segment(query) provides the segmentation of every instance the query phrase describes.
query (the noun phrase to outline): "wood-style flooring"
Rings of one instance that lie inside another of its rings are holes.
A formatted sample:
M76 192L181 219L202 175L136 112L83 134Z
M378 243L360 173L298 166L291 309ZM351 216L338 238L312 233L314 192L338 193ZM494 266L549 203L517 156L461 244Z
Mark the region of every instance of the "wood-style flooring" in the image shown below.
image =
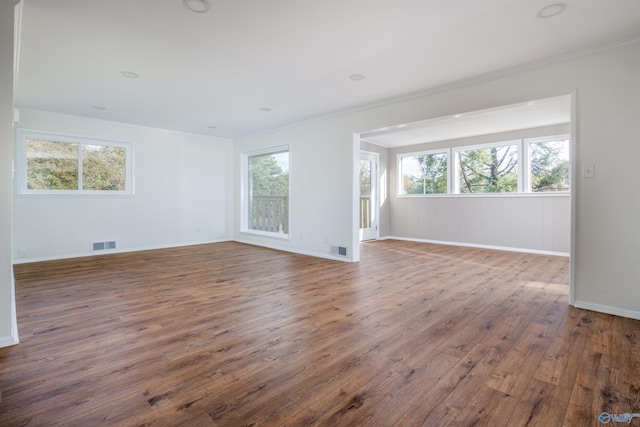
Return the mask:
M598 415L604 411L614 414L640 412L640 321L577 309L568 305L568 258L394 241L363 243L361 263L343 263L230 242L169 249L15 265L20 345L0 350L0 426L12 426L422 426L599 426Z

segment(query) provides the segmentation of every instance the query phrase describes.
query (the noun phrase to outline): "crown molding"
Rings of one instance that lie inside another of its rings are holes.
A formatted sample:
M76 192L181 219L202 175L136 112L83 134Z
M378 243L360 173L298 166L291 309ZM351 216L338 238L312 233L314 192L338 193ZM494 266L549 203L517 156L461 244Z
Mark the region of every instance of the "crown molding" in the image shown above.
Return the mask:
M236 141L240 141L285 130L328 119L397 103L469 86L506 77L528 71L566 62L599 53L640 44L640 37L635 37L577 51L496 71L449 83L402 95L337 111L268 130L235 139Z

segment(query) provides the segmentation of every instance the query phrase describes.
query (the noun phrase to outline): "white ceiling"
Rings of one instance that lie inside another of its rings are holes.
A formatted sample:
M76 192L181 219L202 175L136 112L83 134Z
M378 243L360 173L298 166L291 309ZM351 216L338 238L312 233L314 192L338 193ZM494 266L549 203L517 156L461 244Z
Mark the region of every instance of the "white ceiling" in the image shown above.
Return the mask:
M492 109L469 112L406 124L401 124L379 128L361 134L361 139L372 143L390 148L424 143L462 138L566 123L570 122L571 104L571 95L562 96L501 107Z
M552 18L538 19L537 11L556 0L299 0L279 1L257 0L208 0L212 9L200 15L184 8L181 0L22 0L18 72L15 95L15 106L221 137L239 138L345 110L568 53L640 37L640 0L567 0L565 12ZM141 77L129 80L121 75L122 71L136 72ZM364 74L365 80L351 81L350 74Z

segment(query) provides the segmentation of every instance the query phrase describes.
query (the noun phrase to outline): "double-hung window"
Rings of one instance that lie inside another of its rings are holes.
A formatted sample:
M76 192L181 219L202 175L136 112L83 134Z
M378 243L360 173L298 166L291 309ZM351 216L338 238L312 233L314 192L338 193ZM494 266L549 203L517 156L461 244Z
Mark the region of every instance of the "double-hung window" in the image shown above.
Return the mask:
M20 129L18 133L18 194L26 195L133 195L132 149L129 143L109 141Z
M244 215L242 231L268 235L278 237L287 237L289 232L289 146L280 146L243 154L243 186L245 194L243 211Z

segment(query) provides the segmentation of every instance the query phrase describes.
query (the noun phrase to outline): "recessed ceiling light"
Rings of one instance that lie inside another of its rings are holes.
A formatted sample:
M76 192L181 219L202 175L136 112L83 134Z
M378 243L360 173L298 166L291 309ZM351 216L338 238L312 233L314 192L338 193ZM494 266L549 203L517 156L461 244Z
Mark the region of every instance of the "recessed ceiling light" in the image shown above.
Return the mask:
M267 107L262 107L258 110L265 112L268 112L272 110L271 108Z
M108 109L104 106L94 105L90 107L93 109L98 110L104 110Z
M207 12L210 8L210 7L209 3L205 0L183 0L183 4L185 7L191 11L198 13L203 13Z
M457 119L458 118L462 117L462 114L457 114L453 116L453 117Z
M556 16L564 12L567 6L565 3L557 3L548 5L543 8L537 13L537 18L544 19Z
M120 73L123 77L131 79L135 79L139 78L139 74L129 71L123 71Z
M362 74L353 74L349 76L349 79L353 81L360 81L365 79L365 76Z

